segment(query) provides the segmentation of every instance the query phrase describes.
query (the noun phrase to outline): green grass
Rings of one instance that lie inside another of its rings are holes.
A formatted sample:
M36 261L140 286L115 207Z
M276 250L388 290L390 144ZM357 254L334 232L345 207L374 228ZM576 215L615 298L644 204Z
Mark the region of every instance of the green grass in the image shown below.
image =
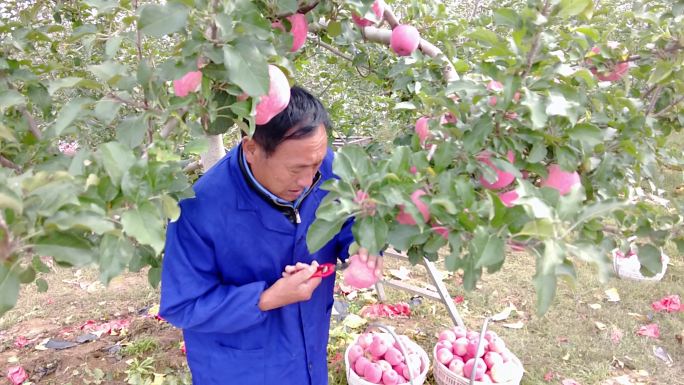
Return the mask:
M154 352L159 348L159 344L155 338L149 337L144 337L137 340L131 342L125 346L121 350L121 354L124 356L143 357L150 354Z

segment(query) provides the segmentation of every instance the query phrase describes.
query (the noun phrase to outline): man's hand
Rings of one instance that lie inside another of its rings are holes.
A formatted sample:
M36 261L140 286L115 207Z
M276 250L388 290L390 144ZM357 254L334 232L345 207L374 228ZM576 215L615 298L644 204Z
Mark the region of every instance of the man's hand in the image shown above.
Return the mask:
M313 292L321 282L321 278L311 278L318 268L318 262L314 261L311 265L299 264L301 268L290 273L284 272L282 278L278 280L270 287L263 292L260 298L258 306L263 311L270 310L298 302L309 300Z
M382 256L376 255L369 255L367 249L363 248L359 248L358 253L359 258L362 262L366 262L369 269L374 269L374 273L377 278L382 278L383 260Z

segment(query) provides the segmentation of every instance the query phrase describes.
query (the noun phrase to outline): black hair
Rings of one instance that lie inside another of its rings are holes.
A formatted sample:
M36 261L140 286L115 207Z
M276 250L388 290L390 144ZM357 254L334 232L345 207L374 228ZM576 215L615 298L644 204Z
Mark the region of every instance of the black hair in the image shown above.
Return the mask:
M292 86L290 92L290 100L287 107L265 124L261 125L257 125L252 138L263 148L267 155L271 155L276 149L278 145L287 140L304 138L313 135L322 123L328 133L332 130L332 124L326 110L318 99L303 88L298 86Z

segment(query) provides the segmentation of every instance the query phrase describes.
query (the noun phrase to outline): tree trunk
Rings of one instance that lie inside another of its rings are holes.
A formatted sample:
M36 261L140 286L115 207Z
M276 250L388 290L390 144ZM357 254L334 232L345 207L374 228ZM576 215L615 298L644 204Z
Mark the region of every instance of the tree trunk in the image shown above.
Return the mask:
M203 170L205 173L215 164L226 154L225 148L223 142L223 134L217 135L206 135L209 142L209 147L206 153L202 154L201 159Z

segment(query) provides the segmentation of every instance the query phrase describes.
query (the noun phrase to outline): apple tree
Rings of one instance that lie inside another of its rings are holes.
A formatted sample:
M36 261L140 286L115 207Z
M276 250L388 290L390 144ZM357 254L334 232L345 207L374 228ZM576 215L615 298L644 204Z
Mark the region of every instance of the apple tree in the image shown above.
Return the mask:
M408 253L414 263L448 250L444 263L449 270L463 269L465 288L472 288L485 269L493 273L503 265L508 247L524 248L537 257L535 281L541 312L551 305L558 277L574 277L573 260L595 262L601 275L609 273L609 250L629 247L626 238L637 235L638 255L646 275L659 272L663 247L683 246L682 201L662 191L663 168L682 172L683 151L668 144L684 123L684 1L556 0L509 1L482 8L481 2L281 1L212 0L27 2L8 0L0 8L0 314L14 306L21 283L49 289L37 273L46 272L46 256L65 266L98 265L103 283L125 271L147 268L151 284L159 283L165 223L179 217L178 200L192 195L191 181L225 154L224 145L235 141L241 131L252 133L271 91L273 68L308 85L323 85L321 95L344 133L372 134L379 125L392 135L377 139L369 146L346 145L337 152L334 168L340 178L325 185L329 192L306 238L312 250L320 248L350 216L356 218L353 229L357 244L377 253L389 245ZM319 66L334 69L333 74L312 78Z

